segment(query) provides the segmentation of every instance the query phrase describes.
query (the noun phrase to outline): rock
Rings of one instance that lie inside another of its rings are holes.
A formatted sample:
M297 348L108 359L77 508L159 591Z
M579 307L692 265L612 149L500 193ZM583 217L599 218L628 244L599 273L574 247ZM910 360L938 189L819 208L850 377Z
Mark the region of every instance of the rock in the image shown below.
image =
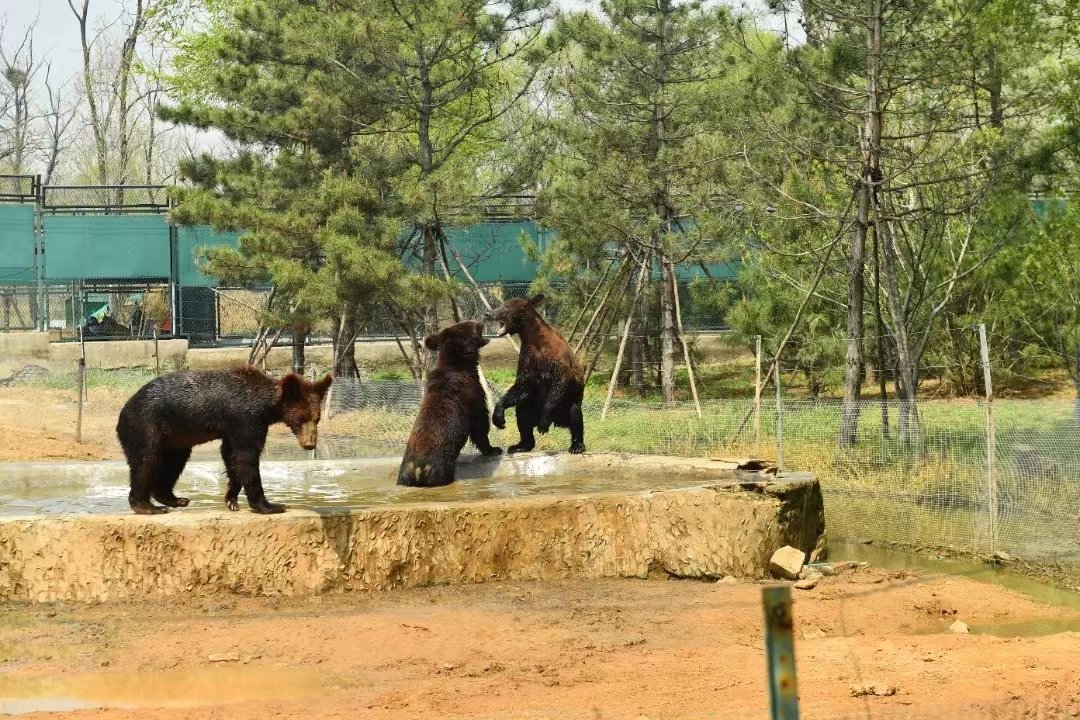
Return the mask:
M892 696L897 694L899 690L898 686L885 684L869 683L870 684L854 685L851 688L852 697L865 697L869 696L886 697Z
M810 590L816 587L821 577L818 573L809 577L800 580L794 583L794 588L802 590Z
M207 657L210 663L234 662L240 662L240 654L236 651L226 653L212 654Z
M998 551L994 553L994 558L1003 562L1011 562L1013 559L1011 555L1003 551Z
M826 633L822 630L818 628L809 628L801 633L804 640L812 640L821 639L826 637Z
M789 546L784 546L775 552L770 560L769 569L773 576L781 579L792 580L798 579L806 558L805 552Z
M455 665L448 663L446 663L442 665L442 669L445 671L451 671L455 669Z
M964 622L957 620L949 626L948 631L952 633L959 634L968 634L969 630L968 626Z
M735 585L739 582L734 576L728 575L723 578L717 581L717 584L726 585Z

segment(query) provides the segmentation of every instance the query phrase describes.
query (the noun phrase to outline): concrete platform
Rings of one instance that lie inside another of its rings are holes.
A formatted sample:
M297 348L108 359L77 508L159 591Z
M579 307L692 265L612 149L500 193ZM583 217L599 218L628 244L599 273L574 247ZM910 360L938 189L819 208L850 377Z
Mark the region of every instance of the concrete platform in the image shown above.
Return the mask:
M594 492L586 495L542 494L485 500L399 503L327 510L291 510L275 517L215 510L179 511L156 517L102 514L14 516L0 519L0 601L101 601L227 593L294 596L495 580L548 580L565 578L644 577L657 573L686 578L764 578L771 553L786 544L811 552L825 533L821 488L813 477L804 474L785 476L739 470L739 463L598 454L581 457L537 454L484 463L466 458L461 477L578 472L584 475L655 472L660 490ZM368 459L355 463L382 474L394 459ZM349 463L316 462L319 471ZM70 463L56 469L57 476L75 472ZM8 479L25 481L27 465Z

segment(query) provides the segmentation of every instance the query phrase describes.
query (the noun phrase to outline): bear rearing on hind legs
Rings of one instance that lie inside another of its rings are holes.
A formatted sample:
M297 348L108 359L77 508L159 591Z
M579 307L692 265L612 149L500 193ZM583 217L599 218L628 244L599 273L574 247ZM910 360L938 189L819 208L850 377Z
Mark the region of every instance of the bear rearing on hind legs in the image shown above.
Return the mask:
M262 514L285 512L284 506L268 502L262 486L259 464L270 424L285 423L305 450L315 449L322 402L331 384L331 375L313 384L290 372L277 381L252 367L221 371L184 371L157 378L146 384L129 399L120 413L116 431L130 469L129 505L136 514L157 514L167 512L167 508L188 506L188 499L174 495L174 488L195 446L214 440L221 440L221 454L229 481L225 501L229 510L238 510L239 491L243 488L252 511ZM152 498L166 507L152 505Z
M467 440L471 440L476 448L485 456L501 455L501 448L492 446L489 441L490 426L485 394L478 373L480 349L489 342L483 335L483 322L462 322L424 340L427 348L438 352L436 368L429 374L419 412L413 426L399 470L397 484L405 486L436 487L451 484L455 479L456 461Z
M569 345L536 311L545 298L542 294L529 299L510 299L486 315L485 319L499 323L499 335L516 334L522 340L515 383L495 406L492 423L499 429L505 428L504 409L516 406L516 416L520 437L519 443L509 448L508 453L531 451L535 446L534 428L544 435L552 425L569 429L571 437L570 454L585 453L583 430L582 403L584 388L584 370Z

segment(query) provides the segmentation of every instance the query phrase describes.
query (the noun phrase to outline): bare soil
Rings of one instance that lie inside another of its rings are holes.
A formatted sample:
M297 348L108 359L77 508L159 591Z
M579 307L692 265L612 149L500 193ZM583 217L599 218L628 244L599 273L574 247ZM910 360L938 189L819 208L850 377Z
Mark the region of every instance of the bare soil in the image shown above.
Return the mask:
M30 687L65 687L128 688L98 703L127 704L135 709L81 710L70 717L99 718L263 720L267 718L765 718L767 697L759 584L607 580L554 583L504 583L293 600L226 597L202 604L166 602L91 606L0 606L0 698L31 697ZM1052 632L1080 621L1076 612L1039 605L1014 591L961 578L915 575L866 568L825 579L813 590L795 592L798 680L804 718L1068 717L1080 700L1080 633L1067 632L1031 637L1012 637L1040 627ZM971 625L973 635L950 634L945 629L958 618ZM866 684L895 695L855 697L854 689ZM308 685L307 692L286 691L283 678ZM280 687L257 683L272 670ZM57 716L33 712L23 717L34 720ZM196 707L169 707L179 698Z

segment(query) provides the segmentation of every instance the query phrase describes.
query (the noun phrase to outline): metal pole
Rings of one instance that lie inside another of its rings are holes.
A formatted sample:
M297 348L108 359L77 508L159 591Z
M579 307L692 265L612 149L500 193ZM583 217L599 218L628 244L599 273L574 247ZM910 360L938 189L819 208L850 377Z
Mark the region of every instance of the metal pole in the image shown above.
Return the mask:
M791 584L781 584L763 587L762 594L765 623L765 637L770 703L770 717L774 720L797 720L799 715L793 631Z
M314 382L316 374L315 369L314 363L310 363L308 367L308 377L310 382ZM317 459L317 447L310 450L310 458L313 460ZM294 345L294 353L295 351L295 343ZM295 354L294 357L295 360Z
M754 418L753 422L756 453L759 457L761 453L760 442L760 412L762 385L761 334L755 337L755 384L754 407Z
M774 365L774 375L776 395L776 418L777 428L776 432L777 454L777 466L778 472L784 472L783 421L783 414L781 396L780 365L778 360Z
M78 362L77 379L79 400L78 401L76 431L76 443L82 443L82 422L84 401L85 381L85 357L81 357Z
M986 329L984 324L978 324L978 330L979 334L986 400L985 408L986 424L987 462L987 477L990 508L989 516L990 520L989 536L990 554L996 552L996 544L998 520L997 515L998 511L996 471L996 442L994 421L992 409L993 405L993 391Z
M153 322L153 329L154 352L155 364L155 376L161 376L161 364L159 350L159 331L157 322Z

